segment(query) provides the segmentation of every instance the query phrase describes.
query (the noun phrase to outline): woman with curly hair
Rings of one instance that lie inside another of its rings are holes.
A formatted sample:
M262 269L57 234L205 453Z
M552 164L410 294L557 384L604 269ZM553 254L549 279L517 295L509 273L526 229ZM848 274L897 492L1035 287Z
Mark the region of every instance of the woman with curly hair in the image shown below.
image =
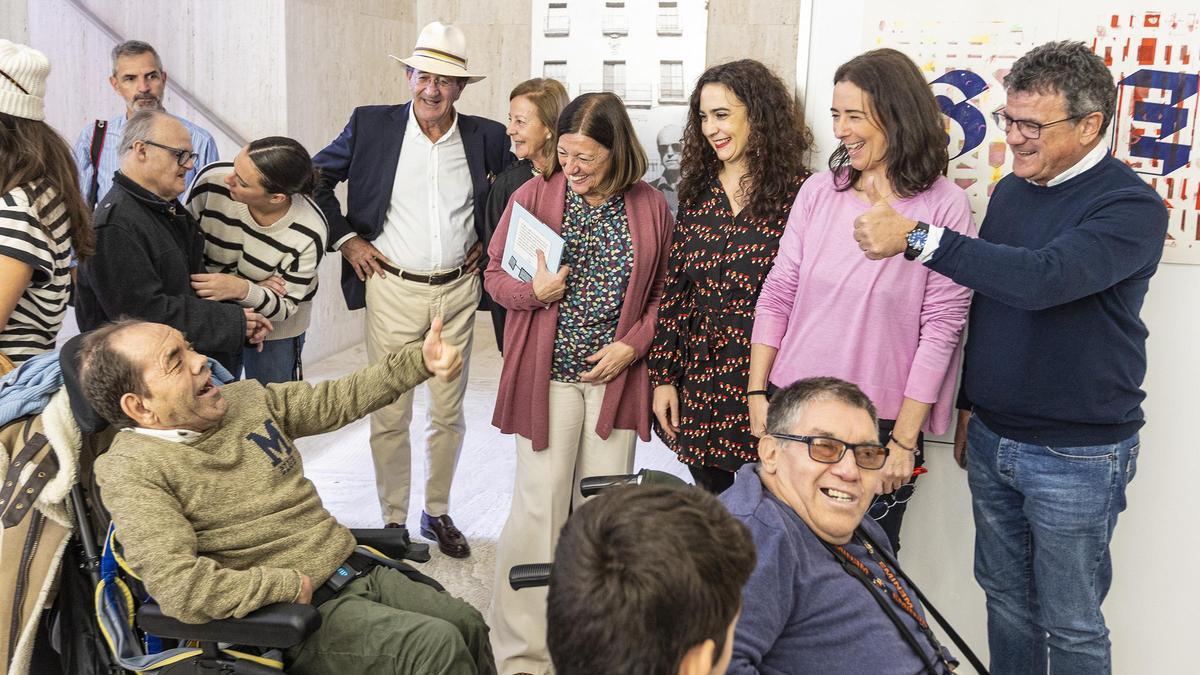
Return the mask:
M656 432L690 470L697 484L716 494L732 485L734 473L743 463L756 461L756 441L750 434L746 384L755 304L762 284L774 260L795 195L809 173L804 160L812 140L798 105L780 78L756 60L741 60L709 68L699 79L691 95L684 140L678 216L656 334L649 361Z
M834 134L840 143L828 162L830 170L811 177L797 195L775 264L762 287L753 331L749 378L751 427L756 436L765 433L767 390L813 376L833 376L856 383L879 408L879 439L890 451L883 473L883 492L868 512L886 531L893 551L898 551L901 519L913 488L923 445L922 430L941 434L948 428L956 369L956 355L969 306L970 291L922 265L913 265L898 257L882 261L867 260L853 236L855 220L870 217L887 203L906 217L973 235L976 230L966 194L943 175L948 165L948 138L937 102L917 66L904 53L881 48L858 56L836 69L831 111ZM833 490L823 495L830 508L841 508L852 496Z

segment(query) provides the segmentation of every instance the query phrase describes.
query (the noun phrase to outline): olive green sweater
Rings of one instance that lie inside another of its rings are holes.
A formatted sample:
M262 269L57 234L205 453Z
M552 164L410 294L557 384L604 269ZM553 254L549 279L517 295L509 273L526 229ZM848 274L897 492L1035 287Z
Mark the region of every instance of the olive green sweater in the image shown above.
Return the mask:
M428 377L418 343L344 378L315 385L301 382L263 386L252 380L235 382L221 389L230 406L222 423L189 445L129 431L119 433L107 453L96 460L95 473L127 561L166 614L191 623L242 616L264 605L297 600L303 573L319 587L356 546L352 535L325 510L313 484L303 474L301 458L291 439L329 432L356 420L389 403Z

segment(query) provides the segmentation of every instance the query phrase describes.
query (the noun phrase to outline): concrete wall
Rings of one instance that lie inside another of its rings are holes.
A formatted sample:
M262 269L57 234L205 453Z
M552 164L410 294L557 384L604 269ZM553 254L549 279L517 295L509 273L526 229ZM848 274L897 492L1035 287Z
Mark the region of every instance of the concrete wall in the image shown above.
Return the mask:
M156 46L168 75L166 110L208 128L216 138L223 157L232 157L239 146L175 94L171 84L181 85L227 121L239 135L250 138L281 132L287 124L283 59L283 0L243 3L236 0L189 0L185 2L160 3L152 0L132 0L118 3L93 0L85 4L124 39L142 39ZM53 65L52 80L48 83L47 106L48 121L72 141L83 127L98 117L111 117L123 110L123 102L107 82L111 73L110 50L115 43L65 0L28 1L29 44L47 53Z
M19 43L28 43L28 11L26 5L26 0L0 0L0 37Z
M796 81L797 28L800 12L800 0L709 0L708 7L707 64L713 65L743 58L751 58L763 62L791 86Z

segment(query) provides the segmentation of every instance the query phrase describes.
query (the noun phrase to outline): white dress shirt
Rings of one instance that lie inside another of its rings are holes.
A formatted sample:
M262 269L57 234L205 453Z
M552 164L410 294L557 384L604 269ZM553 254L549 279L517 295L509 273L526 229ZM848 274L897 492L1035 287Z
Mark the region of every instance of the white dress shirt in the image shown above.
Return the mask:
M434 143L423 133L411 109L400 154L390 201L381 235L372 243L401 270L417 273L427 273L451 270L463 265L468 251L478 240L474 227L473 186L456 114L450 129Z
M1048 181L1044 187L1053 187L1079 175L1092 168L1102 161L1109 153L1108 145L1104 143L1099 143L1074 165ZM930 224L929 230L925 246L921 254L915 259L919 262L924 263L930 260L938 248L944 229L943 227ZM1039 185L1034 181L1026 179L1029 183Z

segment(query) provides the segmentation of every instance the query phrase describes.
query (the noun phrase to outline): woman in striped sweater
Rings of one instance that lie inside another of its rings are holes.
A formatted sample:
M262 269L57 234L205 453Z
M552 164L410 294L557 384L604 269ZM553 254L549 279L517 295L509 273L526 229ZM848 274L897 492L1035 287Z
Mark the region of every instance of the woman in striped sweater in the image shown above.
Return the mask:
M77 170L68 145L44 120L44 86L51 66L42 52L0 38L0 372L53 348L70 294L71 248L80 259L90 255L94 244L89 212L78 189Z
M242 355L247 377L266 383L302 379L300 356L318 282L316 269L325 251L328 234L326 220L310 196L318 178L308 153L295 139L269 136L249 143L232 161L208 164L198 175L184 202L205 233L205 262L208 273L192 275L192 285L200 297L217 301L234 301L267 317L275 325L269 337L258 349L247 348Z

